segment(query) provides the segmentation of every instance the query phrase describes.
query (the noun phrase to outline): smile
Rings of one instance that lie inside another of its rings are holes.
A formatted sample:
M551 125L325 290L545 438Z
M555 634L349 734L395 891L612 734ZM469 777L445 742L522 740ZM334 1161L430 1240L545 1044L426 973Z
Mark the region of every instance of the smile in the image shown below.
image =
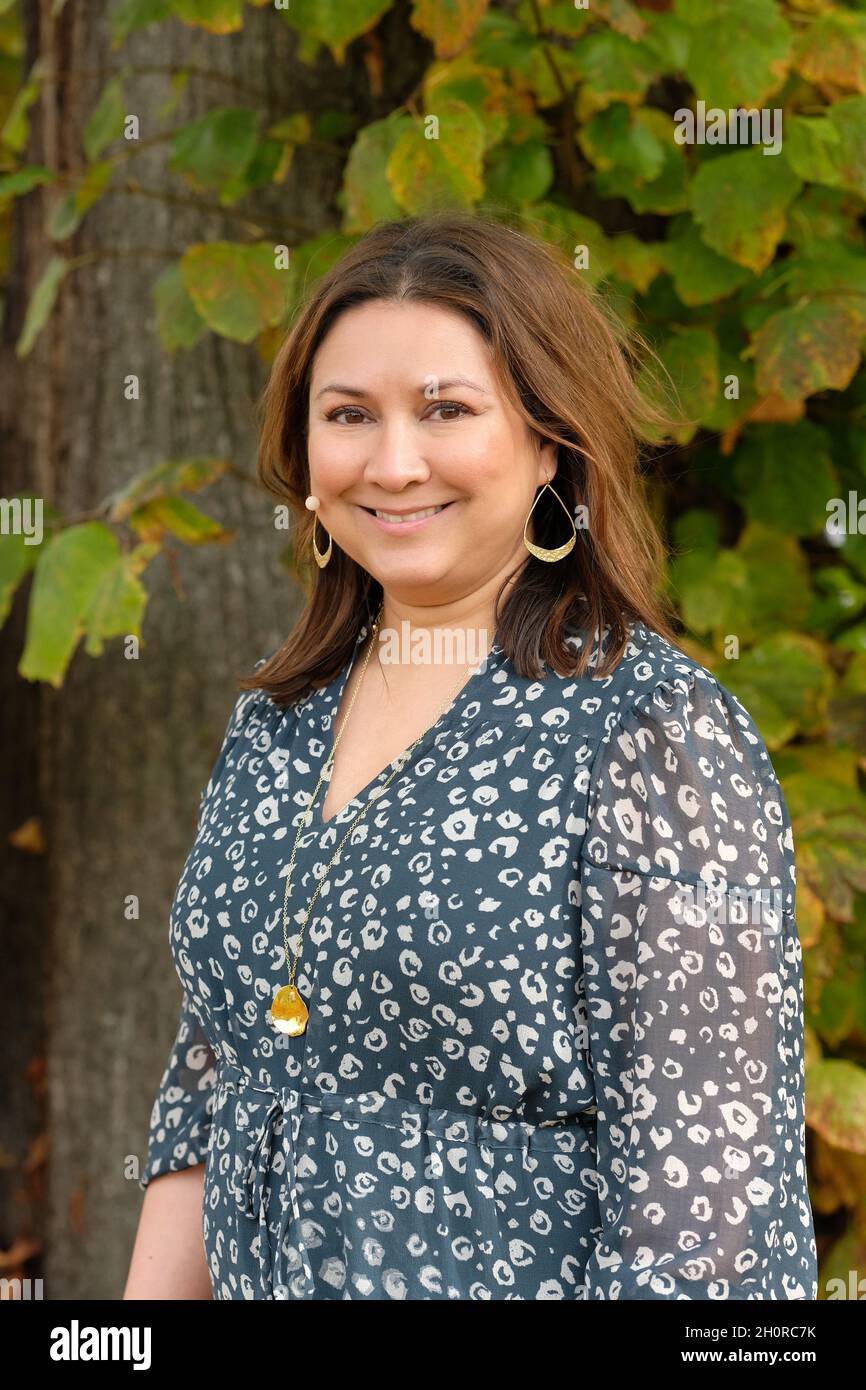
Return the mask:
M413 531L427 524L453 504L449 502L441 505L402 514L377 509L361 508L380 527L391 532Z

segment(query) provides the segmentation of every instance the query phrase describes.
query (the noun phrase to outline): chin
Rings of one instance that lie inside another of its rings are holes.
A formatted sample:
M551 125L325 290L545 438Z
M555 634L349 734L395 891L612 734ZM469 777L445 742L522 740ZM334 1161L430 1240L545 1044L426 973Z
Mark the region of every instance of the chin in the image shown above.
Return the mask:
M429 593L430 601L436 601L445 583L453 583L455 573L460 571L460 556L452 560L425 564L416 562L412 564L382 566L381 556L373 556L369 563L359 561L386 591L398 591L402 597L414 596L418 601L423 601Z

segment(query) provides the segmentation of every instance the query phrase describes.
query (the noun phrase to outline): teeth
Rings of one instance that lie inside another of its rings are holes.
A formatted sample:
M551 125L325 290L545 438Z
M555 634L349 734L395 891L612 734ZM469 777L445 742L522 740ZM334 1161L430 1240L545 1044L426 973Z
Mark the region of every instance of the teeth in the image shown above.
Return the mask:
M402 523L414 521L434 515L444 509L444 503L443 506L434 507L424 510L404 515L400 515L378 510L375 513L378 518L393 522Z

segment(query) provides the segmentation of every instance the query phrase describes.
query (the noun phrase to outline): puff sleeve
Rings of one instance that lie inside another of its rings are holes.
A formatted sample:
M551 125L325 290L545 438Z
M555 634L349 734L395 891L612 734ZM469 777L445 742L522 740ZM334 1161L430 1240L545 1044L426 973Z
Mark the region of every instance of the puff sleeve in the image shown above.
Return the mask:
M794 846L788 810L764 743L747 710L707 670L687 668L642 692L601 742L591 769L586 830L580 856L580 937L589 1023L589 1059L597 1101L597 1171L601 1229L586 1266L586 1299L808 1300L817 1298L816 1248L806 1172L801 948L796 926Z
M144 1190L153 1177L207 1161L217 1074L217 1060L188 988L182 981L183 992L176 1034L157 1091L150 1116L146 1159L138 1186ZM197 835L202 833L217 788L222 786L229 756L261 703L261 692L253 689L240 692L235 700L211 774L200 796ZM262 657L254 666L257 670L270 657Z

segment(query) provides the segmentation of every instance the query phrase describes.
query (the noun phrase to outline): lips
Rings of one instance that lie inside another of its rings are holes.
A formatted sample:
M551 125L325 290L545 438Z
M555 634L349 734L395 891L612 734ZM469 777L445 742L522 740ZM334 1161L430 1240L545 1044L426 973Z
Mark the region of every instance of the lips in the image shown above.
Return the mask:
M435 510L443 510L452 502L427 504L427 505L401 511L384 507L380 508L363 507L363 509L375 515L379 511L397 519L402 520Z
M434 504L428 508L415 508L404 513L387 513L387 509L380 509L386 512L386 516L378 516L375 509L362 506L358 508L364 511L378 528L391 534L411 533L429 525L454 504L454 500L443 504Z
M423 520L438 514L449 504L436 504L426 508L419 508L409 512L391 512L387 509L375 509L374 513L379 519L400 524Z

